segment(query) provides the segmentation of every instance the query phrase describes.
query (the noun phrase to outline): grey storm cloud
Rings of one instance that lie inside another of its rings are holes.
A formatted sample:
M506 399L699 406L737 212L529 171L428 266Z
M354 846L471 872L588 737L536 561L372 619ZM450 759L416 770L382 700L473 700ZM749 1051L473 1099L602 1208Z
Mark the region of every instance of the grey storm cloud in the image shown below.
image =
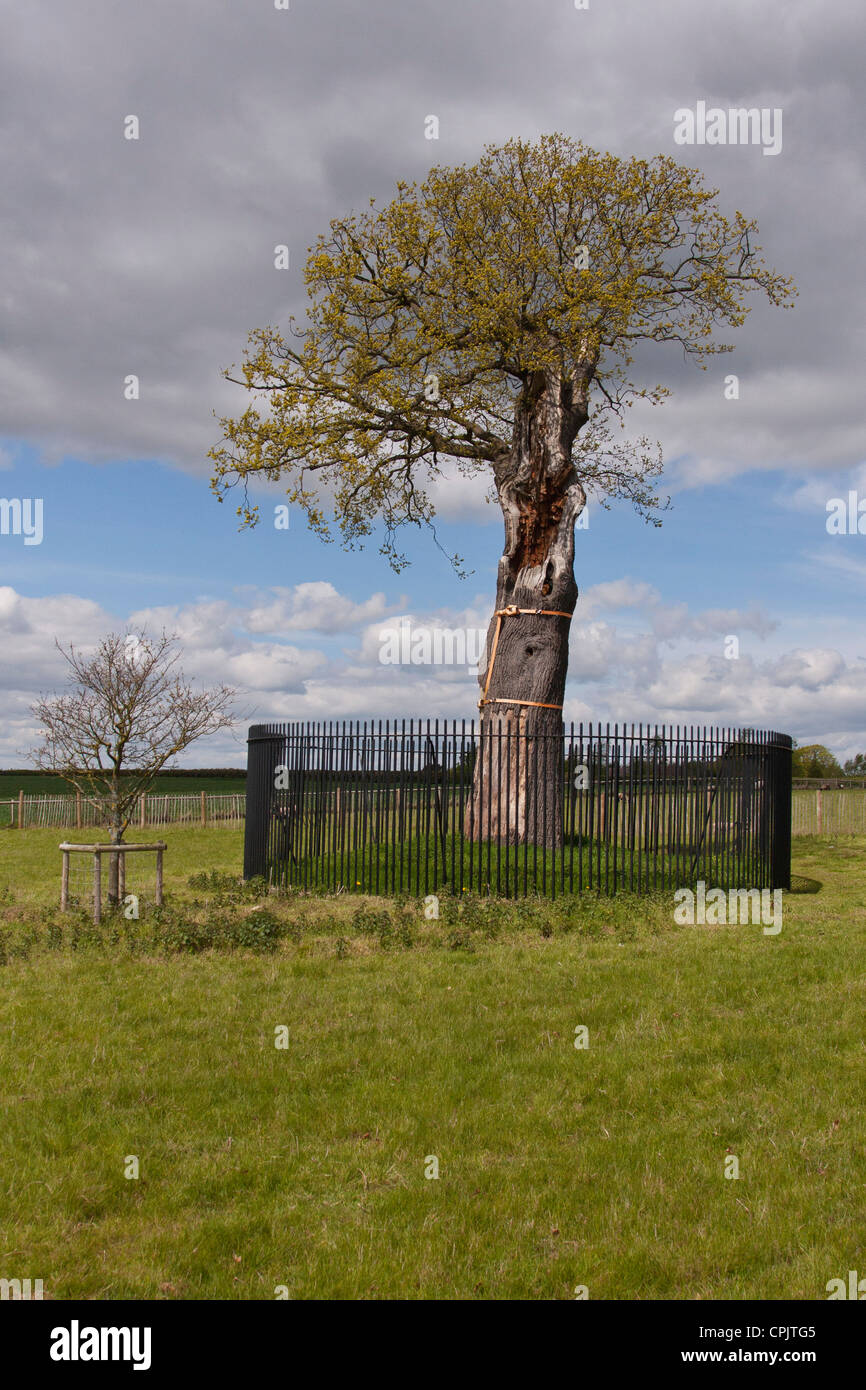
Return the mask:
M5 4L0 84L3 177L0 375L0 434L39 445L48 459L71 453L93 462L147 456L201 471L219 430L212 416L242 409L243 393L220 379L219 369L239 360L248 330L303 314L302 267L307 248L333 217L392 195L395 180L422 178L431 164L472 162L486 143L558 130L619 154L666 152L702 168L727 207L758 217L766 257L802 287L796 309L784 313L758 304L733 353L703 375L671 354L645 363L648 375L668 379L678 394L678 410L641 420L676 460L693 454L699 479L756 465L851 466L862 458L860 248L864 195L861 1L723 0L711 7L688 0L595 0L580 12L567 0L449 0L411 4L390 0L295 0L281 12L268 1L152 0L135 6L110 0L45 0L37 5ZM698 103L783 109L783 149L775 158L754 147L678 147L673 143L674 110ZM721 382L726 371L741 377L741 401L725 402ZM123 377L140 376L141 400L123 400ZM123 139L124 116L140 118L140 140ZM274 246L290 247L291 269L274 269ZM424 139L424 118L439 116L440 139Z

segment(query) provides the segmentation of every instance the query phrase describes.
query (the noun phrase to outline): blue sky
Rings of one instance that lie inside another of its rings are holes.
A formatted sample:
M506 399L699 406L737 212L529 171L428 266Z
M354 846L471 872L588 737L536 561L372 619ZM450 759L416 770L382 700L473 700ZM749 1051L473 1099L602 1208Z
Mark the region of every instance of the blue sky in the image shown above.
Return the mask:
M25 585L30 595L47 597L59 590L77 593L120 615L143 606L193 603L216 597L229 600L244 585L264 588L317 579L334 583L339 590L365 594L382 589L393 603L405 595L408 608L461 608L476 590L493 592L503 526L497 507L488 506L489 521L439 521L437 533L445 551L464 555L472 575L459 579L427 530L412 531L409 543L412 564L397 576L370 539L364 550L348 552L338 542L326 544L307 530L302 514L293 507L288 531L274 529L272 494L258 493L262 519L256 528L239 529L231 494L221 505L211 493L206 473L196 476L145 458L95 465L70 457L53 464L40 463L38 449L7 438L1 444L14 461L0 473L4 496L44 498L45 533L41 547L26 547L20 537L3 537L4 582ZM817 622L856 626L863 616L863 587L840 579L839 560L866 567L866 537L827 535L826 501L861 485L861 468L824 474L810 494L803 475L755 472L727 481L677 489L659 527L647 525L625 502L608 510L590 502L588 527L577 532L576 567L579 588L624 577L648 581L671 604L685 598L692 608L747 608L757 605L790 633ZM665 478L658 488L667 497Z
M412 565L395 576L372 541L364 551L348 552L309 533L296 509L288 531L273 528L274 493L259 495L263 519L255 529L239 530L231 498L221 505L210 492L206 477L145 459L95 464L72 458L46 465L32 447L6 439L7 456L14 460L2 473L4 494L44 498L44 539L40 547L26 547L20 537L3 537L3 583L36 600L71 594L96 606L108 626L119 626L146 609L154 627L222 605L213 632L220 650L249 642L246 619L250 606L269 592L323 584L359 603L381 594L383 617L364 615L329 632L328 625L293 626L290 647L328 661L338 682L356 684L362 636L387 627L390 613L453 624L471 608L483 627L494 589L502 526L495 507L477 507L478 521L439 523L442 547L468 557L474 573L459 579L426 531L411 538ZM576 567L579 589L602 595L590 617L625 646L640 640L661 616L659 650L679 651L686 662L720 656L729 631L739 635L740 659L759 664L777 660L793 649L833 648L857 671L862 641L863 581L838 566L864 564L863 536L828 536L824 495L844 495L862 476L855 470L824 475L816 484L801 475L756 471L714 484L677 488L660 528L647 525L624 503L607 511L590 502L588 527L577 532ZM568 690L577 690L581 706L566 711L576 718L641 718L633 684L625 708L617 701L615 653L607 678L580 685L579 661ZM476 696L474 674L468 669L433 672L449 682L445 713L472 715ZM796 730L804 742L822 734L846 754L850 748L822 726L819 697L812 722L806 709ZM429 683L422 692L406 681L406 713L438 713ZM365 701L362 684L352 703L351 718L377 717L384 713L378 689ZM736 722L737 709L685 709L682 722ZM699 624L718 609L731 618L693 633L684 647L676 641L685 617ZM278 621L272 629L257 627L257 637L279 646L287 638ZM207 653L207 623L190 647L190 656ZM269 717L268 694L258 693L255 717ZM239 762L237 738L222 745L228 762ZM767 725L775 723L770 705L756 711ZM651 603L635 602L635 590L652 590Z

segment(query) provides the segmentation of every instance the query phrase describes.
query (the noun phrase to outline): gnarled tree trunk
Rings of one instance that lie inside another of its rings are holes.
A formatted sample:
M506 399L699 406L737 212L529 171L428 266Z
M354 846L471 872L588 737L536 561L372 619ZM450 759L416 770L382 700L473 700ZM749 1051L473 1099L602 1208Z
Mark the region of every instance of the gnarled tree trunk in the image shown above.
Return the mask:
M512 449L494 465L494 476L505 523L505 545L498 571L496 610L488 631L485 669L478 674L482 693L479 746L471 796L465 811L464 832L468 838L518 844L527 842L550 848L562 846L564 762L562 707L567 669L570 620L578 595L573 571L575 522L587 500L571 460L571 449L579 428L587 421L586 381L563 380L556 370L535 372L516 402Z

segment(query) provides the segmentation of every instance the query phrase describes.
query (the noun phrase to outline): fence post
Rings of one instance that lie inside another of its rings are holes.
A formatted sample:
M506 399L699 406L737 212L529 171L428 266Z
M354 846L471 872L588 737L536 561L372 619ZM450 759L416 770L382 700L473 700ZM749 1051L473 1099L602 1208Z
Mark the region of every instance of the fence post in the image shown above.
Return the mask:
M64 850L62 856L62 866L61 899L60 906L63 911L67 910L68 906L69 870L69 852Z
M80 830L82 823L82 800L80 791L76 791L76 828Z
M822 789L816 789L816 810L817 832L818 837L822 834L823 822L823 814L822 793Z
M18 799L18 829L24 829L24 791L20 789Z
M201 818L201 826L206 828L207 821L206 794L203 789L200 794Z
M276 768L288 761L288 734L273 726L255 725L250 727L248 739L248 772L245 796L246 802L244 858L244 878L267 877L270 865Z
M793 806L792 783L792 761L793 747L791 737L774 732L770 735L772 773L770 790L774 804L772 808L773 836L771 854L772 888L791 889L791 853Z
M101 855L99 851L95 851L93 865L93 894L94 898L93 919L95 925L99 925L101 921Z
M155 897L157 906L161 906L163 901L163 850L161 847L157 849L156 870L156 888Z
M146 821L146 804L145 806L146 799L144 793L140 797L140 805L139 809L140 813L140 828L144 828Z

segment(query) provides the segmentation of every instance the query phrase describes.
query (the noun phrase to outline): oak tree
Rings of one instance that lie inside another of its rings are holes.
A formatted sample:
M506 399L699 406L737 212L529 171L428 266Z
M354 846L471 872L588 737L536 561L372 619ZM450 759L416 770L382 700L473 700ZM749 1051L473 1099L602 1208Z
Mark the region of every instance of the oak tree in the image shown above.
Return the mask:
M630 439L622 431L626 409L637 399L661 402L669 388L647 379L645 344L669 345L705 367L710 355L731 350L716 329L744 323L747 294L759 290L775 305L791 303L792 283L764 265L753 220L723 213L698 172L667 157L621 159L558 134L492 147L472 166L434 168L421 184L398 183L391 203L335 219L311 250L305 267L307 322L252 331L240 370L223 373L248 390L252 401L239 417L222 419L212 485L220 501L235 484L243 485L242 524L255 524L258 513L247 492L250 480L281 481L316 533L329 540L333 523L351 548L382 526L382 550L397 571L407 562L398 545L402 527L434 524L429 484L447 468L489 475L504 518L505 538L481 684L481 740L466 828L474 836L555 844L561 842L562 721L570 622L578 595L574 572L574 531L588 498L629 500L641 516L659 525L661 454L646 438Z

